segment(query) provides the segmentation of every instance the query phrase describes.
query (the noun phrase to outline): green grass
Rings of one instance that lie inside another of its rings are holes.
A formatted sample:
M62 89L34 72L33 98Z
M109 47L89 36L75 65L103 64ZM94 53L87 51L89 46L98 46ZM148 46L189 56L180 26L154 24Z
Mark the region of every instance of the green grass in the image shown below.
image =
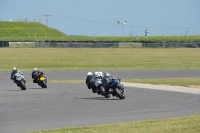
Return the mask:
M139 121L135 122L122 122L114 124L103 125L91 126L82 127L70 128L58 129L41 131L29 132L27 133L199 133L200 131L200 115L192 115L194 116L190 116L181 118L173 118L158 120Z
M55 29L47 27L44 25L40 23L36 22L0 22L0 41L41 41L50 39L51 40L61 40L65 37L67 37L65 34Z
M67 36L63 33L55 29L47 27L44 25L40 23L36 22L6 22L0 21L0 41L54 41L59 41L78 42L76 41L85 42L200 42L200 35L193 35L189 36L186 38L183 36L164 36L164 38L161 36L150 36L147 40L144 36L140 36L138 41L135 37L119 36L84 36L80 35L74 36Z
M142 48L98 48L94 49L86 48L72 49L74 48L65 49L67 48L0 48L0 55L1 53L0 60L1 64L0 69L2 71L6 70L10 70L14 66L22 70L31 70L35 67L45 70L115 70L138 69L196 69L200 69L200 54L199 49L177 48L173 49L166 49L158 48L160 49Z
M200 78L162 78L160 79L125 79L121 82L137 83L151 84L158 85L164 85L179 86L192 87L190 86L196 87L194 86L199 87L200 87Z

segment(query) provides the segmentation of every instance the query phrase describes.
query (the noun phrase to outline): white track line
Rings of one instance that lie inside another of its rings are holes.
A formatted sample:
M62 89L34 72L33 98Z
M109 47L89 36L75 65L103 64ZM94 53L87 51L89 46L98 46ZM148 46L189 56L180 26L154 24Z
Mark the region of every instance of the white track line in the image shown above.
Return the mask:
M151 89L156 90L171 91L178 92L187 93L196 94L200 94L200 89L195 88L183 87L177 86L173 86L157 85L148 84L132 83L123 82L121 83L125 86L134 87L140 88Z

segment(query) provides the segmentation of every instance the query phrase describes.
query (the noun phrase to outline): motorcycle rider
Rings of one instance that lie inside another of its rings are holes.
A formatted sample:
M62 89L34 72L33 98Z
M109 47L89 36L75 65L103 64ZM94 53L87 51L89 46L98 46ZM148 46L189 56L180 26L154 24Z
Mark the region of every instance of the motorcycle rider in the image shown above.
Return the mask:
M13 83L16 83L16 79L15 74L18 73L24 76L25 77L21 71L15 67L13 67L12 70L11 74L11 78L9 78L15 82ZM25 79L24 78L24 80L25 80Z
M34 68L32 74L33 83L38 83L38 76L39 78L40 73L44 73L36 68Z
M88 72L87 75L86 80L86 84L89 90L90 88L91 90L92 85L91 87L91 82L90 82L93 77L94 79L94 74L93 76L92 72Z
M105 71L104 76L102 80L102 83L104 87L106 92L109 90L110 83L114 77L111 76L110 73L106 72Z
M95 93L97 92L97 87L96 89L95 82L98 80L102 80L102 77L100 73L96 73L98 74L94 73L92 76L92 79L90 81L90 87L92 88L92 92Z

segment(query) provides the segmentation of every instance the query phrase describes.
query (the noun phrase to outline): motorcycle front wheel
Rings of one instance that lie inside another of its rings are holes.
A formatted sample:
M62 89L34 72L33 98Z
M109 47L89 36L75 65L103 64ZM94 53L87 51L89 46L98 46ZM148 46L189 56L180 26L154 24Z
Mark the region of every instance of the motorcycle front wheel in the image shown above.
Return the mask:
M105 88L102 86L100 86L99 89L101 95L105 96Z
M20 81L21 90L26 90L26 87L24 81Z
M43 88L47 88L47 84L43 79L42 84Z
M116 94L120 99L125 99L124 91L123 93L119 88L115 88L114 91Z

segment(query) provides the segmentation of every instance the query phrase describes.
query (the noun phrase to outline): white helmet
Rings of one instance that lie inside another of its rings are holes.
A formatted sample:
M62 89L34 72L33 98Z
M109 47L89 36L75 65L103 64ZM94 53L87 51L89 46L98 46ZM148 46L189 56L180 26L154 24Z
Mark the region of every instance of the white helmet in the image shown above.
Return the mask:
M87 75L88 77L88 75L92 75L92 72L88 72Z
M98 72L96 75L96 78L100 78L101 76L100 72L99 74Z
M35 71L39 69L35 68L32 70Z
M15 71L16 69L16 67L14 67L13 66L12 71Z

